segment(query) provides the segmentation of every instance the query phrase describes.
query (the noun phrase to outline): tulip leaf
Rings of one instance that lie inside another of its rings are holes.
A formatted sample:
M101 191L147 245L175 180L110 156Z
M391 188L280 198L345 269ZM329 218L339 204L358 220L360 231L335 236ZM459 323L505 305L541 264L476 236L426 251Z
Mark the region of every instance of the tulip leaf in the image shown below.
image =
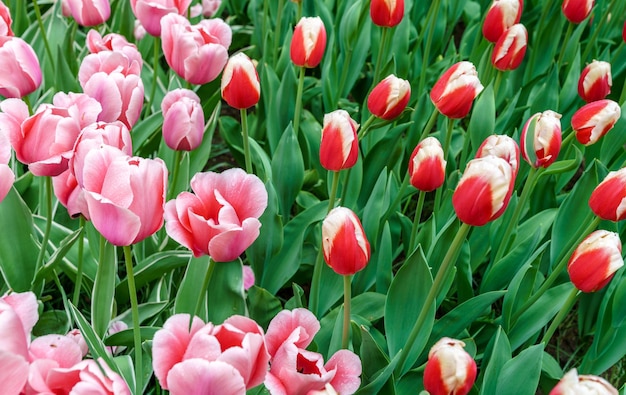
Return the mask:
M626 142L626 133L621 133L618 131L623 131L626 127L626 102L621 105L621 116L613 127L602 140L601 144L602 144L600 156L601 163L610 163L615 155L623 152L623 147Z
M107 346L118 346L133 347L134 343L134 337L133 339L134 332L133 328L129 328L113 334L109 336L104 339L104 344ZM151 327L141 327L139 332L141 336L142 342L148 340L152 340L156 332L162 328L158 327Z
M246 255L255 273L263 273L265 265L270 262L270 258L278 252L283 244L283 224L282 217L278 214L279 206L278 199L273 185L270 181L266 181L265 185L268 195L268 204L265 210L259 219L262 225L259 236L251 246L246 250Z
M580 50L577 49L574 57L559 95L559 111L569 108L578 97L578 83L581 73L581 57ZM579 45L579 41L571 40L575 47Z
M369 330L366 327L360 326L362 339L360 347L359 354L362 360L367 361L363 366L362 379L362 387L367 387L371 382L376 382L377 384L369 388L370 392L364 391L357 393L389 393L390 388L384 388L388 391L381 392L382 388L386 385L393 388L393 381L383 382L384 377L382 373L389 372L384 370L389 364L389 359L381 347L373 337ZM387 377L391 377L390 373Z
M283 133L281 135L280 131L285 131L293 117L296 98L297 84L295 69L291 64L285 70L282 76L279 89L271 95L272 99L268 111L267 122L268 120L267 129L268 131L267 140L269 144L269 150L272 156L274 156Z
M468 131L473 151L477 150L484 140L491 135L496 133L495 128L496 111L495 106L495 97L492 84L489 84L482 92L476 101L470 120Z
M48 276L50 272L56 268L60 263L75 243L82 235L81 229L78 229L64 238L60 243L48 260L48 262L40 268L36 275L35 282L36 283L42 280Z
M279 142L271 162L272 176L272 180L279 200L280 212L286 222L290 217L291 208L299 191L301 190L304 178L304 165L303 158L296 134L291 124L288 125Z
M102 358L113 371L118 371L117 367L109 354L105 351L104 345L100 337L96 333L91 325L87 321L85 318L75 306L69 302L69 306L70 312L76 324L87 344L91 354L95 358Z
M209 269L209 265L217 263L211 261L209 256L203 256L196 258L192 256L189 260L184 276L177 293L174 303L174 313L177 314L183 313L195 315L195 309L199 298L204 297L201 293L202 285Z
M622 268L622 275L620 276L616 275L612 281L617 283L612 303L612 327L619 327L626 324L626 276L624 275L624 271Z
M366 385L360 388L354 395L375 395L381 393L380 391L387 382L390 377L392 377L395 368L398 362L399 358L399 354L397 354L389 363L386 367L380 370L379 373L373 376L374 378Z
M105 335L113 315L113 308L118 265L115 246L103 240L100 244L100 257L92 294L91 313L92 324L96 334L101 338Z
M139 322L142 323L156 316L164 310L168 306L168 302L164 301L154 302L143 303L138 305ZM120 314L112 320L113 322L120 321L125 323L128 327L132 327L132 309L128 309Z
M52 310L50 311L45 311L40 315L38 320L32 331L32 335L37 337L50 334L67 333L70 329L70 322L71 318L66 310Z
M276 314L282 310L282 306L280 301L277 297L266 290L255 285L248 289L248 296L247 298L250 317L258 323L262 328L267 329L270 322Z
M498 377L497 389L495 393L499 395L534 395L539 381L541 371L543 350L544 344L539 344L529 347L520 352L516 357L506 362L502 368Z
M510 344L505 332L501 327L499 327L489 343L485 351L485 356L483 360L484 371L483 384L481 388L480 395L494 395L498 394L496 390L501 372L506 363L510 361L512 356Z
M241 259L237 259L229 262L216 262L208 289L208 320L216 325L221 323L229 317L233 315L247 315L243 285L243 269Z
M386 212L390 203L390 192L388 188L388 173L387 168L384 168L378 176L376 183L363 210L363 227L372 248L376 250L380 226L382 225L380 219L381 213Z

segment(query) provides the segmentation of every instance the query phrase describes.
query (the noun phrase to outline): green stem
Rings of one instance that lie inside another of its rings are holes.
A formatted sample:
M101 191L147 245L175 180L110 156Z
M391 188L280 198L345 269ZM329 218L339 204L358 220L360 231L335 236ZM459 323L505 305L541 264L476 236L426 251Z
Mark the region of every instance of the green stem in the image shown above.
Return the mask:
M142 388L143 375L142 368L142 352L140 326L137 295L133 270L131 246L123 246L127 275L132 317L133 331L135 354L135 373L137 386L135 393L140 395Z
M361 141L369 132L370 128L372 124L377 118L376 116L372 115L370 115L370 116L366 121L362 128L359 131L357 135L359 141Z
M179 150L176 150L174 159L172 175L172 180L169 186L168 197L168 201L176 197L176 186L178 177L180 170L180 163L182 160L182 156L183 152Z
M269 36L267 26L267 22L269 18L269 0L263 0L263 7L262 16L263 18L261 30L262 34L262 46L261 50L262 54L264 60L267 61L266 56L269 52L268 50L267 40Z
M241 116L241 120L243 140L243 144L245 164L246 171L249 175L253 173L250 151L249 146L248 127L247 116L247 109L241 109L240 112Z
M395 372L399 379L410 366L404 367L411 350L431 309L435 303L437 296L441 290L448 275L450 270L453 266L462 245L470 228L470 225L462 223L445 256L433 282L433 284L428 293L424 304L407 340L406 345L400 352Z
M202 303L205 298L206 292L216 265L212 258L210 258L209 263L205 277L202 284L199 296L195 307L194 314L190 318L190 329L192 324L194 316L199 316L202 307Z
M303 105L302 100L304 86L305 72L305 67L300 67L298 84L294 115L294 133L298 136L300 121L301 113Z
M46 252L50 234L52 222L52 182L51 177L44 177L45 190L46 214L46 223L42 241L36 264L36 272L41 268Z
M52 54L43 22L41 12L37 0L33 0L34 11L36 15L37 21L42 37L42 38L47 55L52 66L52 70L54 75L54 58Z
M156 93L156 89L158 82L158 73L160 54L160 37L153 37L154 42L153 49L153 77L151 90L149 99L148 104L146 108L147 113L151 113L153 111L151 110Z
M504 73L503 71L495 69L495 73L496 73L495 77L494 86L494 96L496 100L496 103L498 103L497 98L498 98L498 94L503 77Z
M83 271L83 263L84 241L84 236L85 218L81 215L79 218L79 223L80 231L79 235L78 244L77 271L75 284L74 289L73 298L73 302L74 306L78 306L78 305L82 283Z
M436 122L439 113L436 107L435 107L430 117L429 118L427 123L420 137L420 142L426 138L430 132L430 131Z
M351 275L344 275L344 310L343 308L344 315L343 320L342 343L342 349L348 349L348 347L350 336L350 327L351 305Z
M607 4L609 4L604 13L599 19L600 23L594 24L594 28L591 37L587 43L585 50L581 59L584 62L586 62L591 50L598 47L597 40L600 32L604 24L602 21L607 21L609 15L611 15L613 7L618 3L622 3L617 1L611 1ZM593 16L590 17L593 18Z
M376 63L374 66L374 71L375 69L372 85L373 86L379 82L380 74L382 68L382 64L383 58L382 60L383 53L387 49L387 45L386 40L387 42L388 30L391 28L382 27L380 42L378 52Z
M559 311L557 315L552 322L542 338L541 343L547 344L558 327L563 321L573 306L580 295L580 291L574 286L571 292L566 301Z
M568 44L573 31L573 23L569 22L568 25L563 43L564 43L564 48L560 51L559 56L557 61L557 65L560 69L561 63L563 59L564 53L566 52L567 44Z
M279 44L283 41L282 38L279 38L281 30L283 10L284 6L284 0L278 0L278 7L277 16L274 35L273 40L272 63L275 67L277 60Z
M448 126L445 140L443 148L444 159L447 160L448 155L451 143L452 136L453 132L454 120L453 118L448 118ZM434 210L438 210L440 205L441 197L443 192L443 188L438 188L435 193Z
M566 151L573 140L576 134L570 127L565 130L562 134L563 135L567 134L567 135L562 141L561 148L561 152L565 152ZM566 132L571 131L569 134Z
M418 94L422 94L421 93L424 87L426 75L426 71L428 67L429 63L430 49L431 49L434 33L435 28L440 7L441 0L434 0L431 5L431 9L433 9L433 13L427 22L430 23L423 56L422 67L420 74L420 78L418 88Z
M410 254L415 248L416 237L417 235L417 231L420 221L424 202L426 194L425 191L420 190L416 209L410 238L409 248L408 250Z

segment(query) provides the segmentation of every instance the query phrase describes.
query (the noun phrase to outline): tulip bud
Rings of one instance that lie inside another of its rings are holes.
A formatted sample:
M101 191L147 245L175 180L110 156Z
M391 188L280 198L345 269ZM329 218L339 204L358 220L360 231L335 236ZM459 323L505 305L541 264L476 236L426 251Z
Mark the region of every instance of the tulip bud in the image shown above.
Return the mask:
M153 36L157 37L161 36L161 19L168 14L173 13L180 15L185 15L192 0L130 0L131 7L134 14L148 33Z
M475 158L479 158L491 155L504 159L511 167L513 180L516 177L519 169L519 163L520 149L516 141L510 137L505 135L492 135L487 137L479 147L475 156Z
M433 137L427 137L416 146L409 160L408 169L411 183L416 189L427 192L439 188L443 183L445 179L445 172L446 164L442 147L439 141Z
M297 24L291 41L290 52L291 59L294 64L301 67L314 68L320 63L323 56L326 45L326 31L323 23L320 17L303 17Z
M602 219L616 222L626 218L626 167L619 170L610 172L599 185L595 188L590 197L589 205L593 212Z
M621 110L618 104L612 100L602 99L588 104L579 109L573 116L571 120L571 124L577 139L582 144L587 146L595 143L610 130L611 130L621 115Z
M625 264L621 255L622 245L618 234L604 230L597 230L588 236L581 242L572 255L568 263L567 270L573 284L580 290L584 292L594 292L599 290L605 286L612 278L615 272Z
M585 67L581 74L578 85L578 92L581 98L587 102L597 101L605 98L610 93L612 84L611 67L610 63L607 62L594 60L594 61Z
M258 103L260 96L260 84L258 74L254 64L250 58L243 53L238 53L229 59L223 71L221 83L221 93L224 100L232 107L239 109L246 109Z
M507 29L520 21L523 8L523 0L494 0L488 11L482 28L483 36L489 41L495 44Z
M404 12L404 0L372 0L370 6L370 15L374 24L384 27L392 27L398 25L402 20Z
M431 395L447 395L451 394L460 395L466 395L471 389L476 379L477 369L475 361L464 349L465 343L459 340L444 337L437 342L429 351L428 360L424 372L424 388Z
M336 207L328 213L322 224L322 243L325 262L338 274L343 275L352 275L361 270L366 266L370 258L370 246L360 221L356 214L350 209L343 207Z
M322 131L320 150L320 163L326 170L337 171L352 167L356 163L358 156L358 143L357 130L359 126L349 115L345 110L336 110L324 116L324 125Z
M0 36L0 70L5 70L0 77L0 94L6 98L20 98L29 94L36 90L40 86L42 79L42 75L40 65L37 56L31 46L20 38L11 36Z
M471 160L467 165L458 185L453 194L452 202L457 215L462 222L475 226L481 226L499 217L505 210L512 194L514 180L511 165L503 159L495 156L491 155Z
M370 112L377 117L387 120L391 120L400 115L407 105L411 94L411 87L408 81L399 78L392 74L376 85L369 95L367 105Z
M484 88L478 78L476 69L472 63L467 61L462 61L454 65L445 72L436 83L430 93L431 100L440 113L448 117L456 119L465 117L470 111L473 101L476 97Z
M14 35L11 28L12 20L10 13L10 11L6 5L0 0L0 36L12 36Z
M524 25L518 23L506 30L499 39L495 45L491 59L492 63L496 69L503 71L516 69L521 63L524 57L527 48L528 34Z
M552 164L557 158L560 151L562 139L560 118L561 114L549 110L542 113L536 113L526 122L521 133L520 144L521 142L521 152L524 159L534 168L542 167L546 168Z
M102 24L109 19L111 11L109 0L65 0L72 16L77 23L82 26L94 26Z
M594 4L594 0L564 0L562 4L562 9L563 13L568 20L573 23L578 24L588 17L592 9Z
M592 375L581 375L579 376L576 369L572 369L566 374L552 390L549 395L589 394L600 395L618 395L618 391L611 384L601 377Z
M174 150L181 150L190 151L195 149L201 144L204 133L204 116L199 97L193 91L185 89L177 89L168 93L164 98L161 104L162 111L164 119L162 128L164 140L169 147Z
M220 0L202 0L202 13L205 18L209 18L213 17L216 13L220 6L222 1Z

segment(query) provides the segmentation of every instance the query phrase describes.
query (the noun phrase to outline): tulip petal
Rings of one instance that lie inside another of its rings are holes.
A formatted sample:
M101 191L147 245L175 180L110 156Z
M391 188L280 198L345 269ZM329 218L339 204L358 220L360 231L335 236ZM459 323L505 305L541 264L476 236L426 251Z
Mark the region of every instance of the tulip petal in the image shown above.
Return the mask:
M168 377L168 386L172 395L240 395L245 393L246 389L243 379L237 370L233 367L226 363L217 361L211 362L200 359L190 359L176 365L172 368Z

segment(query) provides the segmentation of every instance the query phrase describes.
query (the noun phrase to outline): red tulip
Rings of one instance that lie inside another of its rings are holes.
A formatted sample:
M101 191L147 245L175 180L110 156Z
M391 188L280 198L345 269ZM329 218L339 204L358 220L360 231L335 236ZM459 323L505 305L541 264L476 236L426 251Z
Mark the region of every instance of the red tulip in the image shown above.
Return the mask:
M373 23L379 26L386 27L392 27L398 25L402 20L404 12L404 0L372 0L370 6L370 15Z
M0 95L9 98L20 98L33 92L40 86L42 79L42 75L40 65L37 56L31 46L20 38L11 36L0 36L0 71Z
M161 19L168 14L173 13L180 15L186 15L187 10L192 0L130 0L132 11L148 33L153 36L161 36Z
M488 11L482 28L483 35L489 42L496 43L506 30L520 21L523 8L523 0L494 0L491 5Z
M581 74L578 84L578 92L581 98L587 102L597 101L605 98L610 93L612 84L611 67L610 63L607 62L594 60L594 61L585 67Z
M594 4L594 0L563 0L562 7L563 13L568 20L573 23L578 24L587 18L591 12Z
M472 358L464 349L465 344L459 340L444 337L437 342L429 351L428 360L424 372L424 388L430 395L466 395L471 389L476 378L477 370L476 363Z
M374 115L382 119L388 120L392 120L401 114L407 106L411 93L411 86L407 80L401 79L392 74L387 77L375 86L369 95L367 105L370 112Z
M518 23L512 26L504 32L495 45L492 55L491 60L492 63L496 69L503 71L516 69L521 63L524 57L527 48L528 34L524 25Z
M489 135L479 147L474 158L479 158L491 155L504 159L510 166L512 171L512 178L514 179L517 175L519 168L520 149L516 141L510 137L505 135Z
M454 192L452 200L455 211L460 220L470 225L481 226L499 217L505 210L512 194L514 179L512 167L507 161L499 157L491 155L471 160L467 165L457 187Z
M626 218L626 167L619 170L610 172L599 185L595 188L590 197L589 205L594 213L600 218L611 221L619 221Z
M337 171L354 166L358 158L358 145L357 130L359 126L349 115L345 110L336 110L324 116L324 123L320 147L320 163L326 170Z
M165 207L166 230L169 236L191 250L195 256L210 255L214 261L223 262L234 260L246 250L258 237L261 224L258 219L266 208L268 196L264 184L258 177L246 173L241 169L230 169L220 173L198 173L191 179L191 189L196 193L182 192L176 199L168 201Z
M9 164L11 157L11 147L8 136L7 137L0 127L0 202L5 198L12 186L15 179L15 176Z
M71 15L80 26L94 26L102 24L109 19L111 11L109 0L64 0L69 8Z
M552 164L557 158L560 151L562 139L560 119L561 115L555 112L549 110L542 113L535 113L525 124L522 130L520 140L522 157L534 168L542 167L546 168Z
M570 258L567 268L568 273L573 284L580 290L584 292L594 292L603 288L612 278L615 272L625 264L621 254L622 247L620 238L618 234L604 230L597 230L585 238L576 249Z
M618 395L618 391L607 381L599 376L589 375L578 375L577 370L574 368L564 375L557 385L552 389L549 395L560 395L583 394L606 395Z
M290 47L290 54L292 62L297 66L312 68L316 67L320 63L325 51L326 43L326 32L325 27L320 17L302 17L295 28Z
M440 187L443 183L445 179L445 173L446 163L442 147L440 141L433 137L427 137L416 146L409 160L408 169L411 185L417 189L426 192L434 190Z
M246 109L258 103L260 96L260 84L258 74L254 64L250 58L243 53L239 53L229 59L223 71L221 83L221 90L222 98L232 107L239 109Z
M620 107L615 101L604 99L589 103L578 110L573 116L571 120L571 124L577 139L583 145L587 146L595 143L610 130L611 130L621 115L621 111Z
M463 118L469 113L474 99L484 88L478 78L477 72L473 64L467 61L462 61L454 65L443 74L436 83L430 93L430 99L438 110L444 115L450 118Z
M328 213L322 224L322 239L324 258L326 262L337 274L344 275L351 275L365 268L370 258L370 246L360 221L353 211L344 207L336 207Z
M169 147L174 150L183 150L190 151L195 149L201 144L204 133L204 116L199 97L193 91L185 89L177 89L167 93L161 104L162 111L164 119L162 128L164 140Z
M13 32L11 28L12 20L9 8L0 0L0 36L14 36Z

